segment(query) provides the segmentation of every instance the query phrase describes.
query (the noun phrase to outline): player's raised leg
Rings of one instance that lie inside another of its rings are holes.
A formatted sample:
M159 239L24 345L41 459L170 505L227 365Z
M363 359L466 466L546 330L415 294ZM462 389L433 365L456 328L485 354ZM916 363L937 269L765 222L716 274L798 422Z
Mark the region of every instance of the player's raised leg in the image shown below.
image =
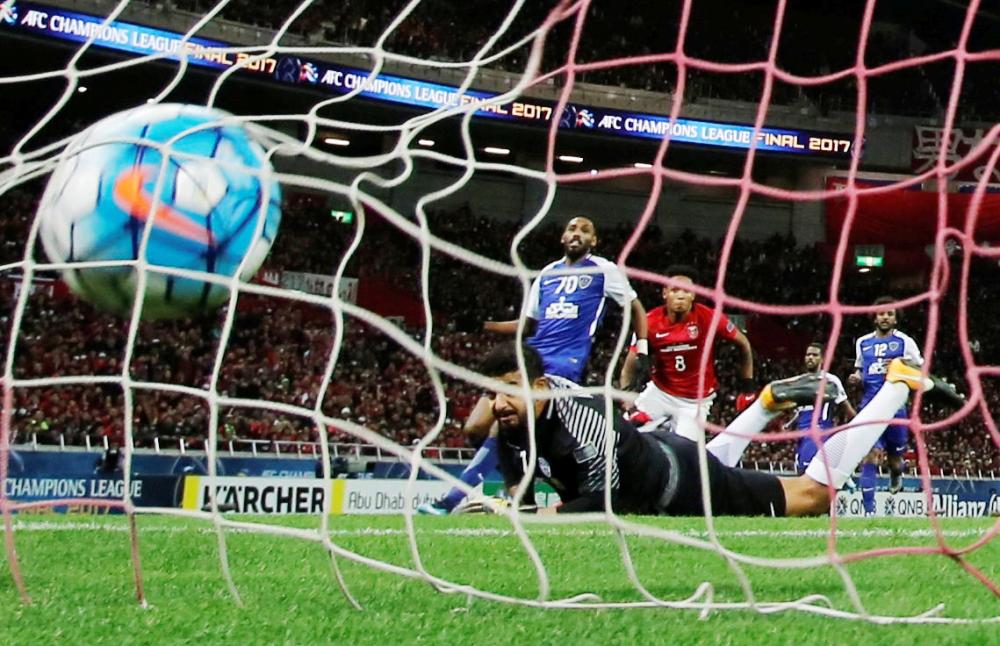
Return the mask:
M772 420L782 413L798 406L814 404L823 381L819 374L807 373L788 379L771 382L761 391L760 396L729 425L724 432L712 439L706 446L707 451L716 456L725 466L735 466L752 439L761 434ZM822 402L833 401L836 396L833 388L826 388L823 393Z
M864 457L868 454L895 414L906 401L911 391L921 390L935 394L952 405L961 405L963 399L951 385L937 378L923 376L920 369L900 359L895 359L889 364L885 382L868 404L852 421L850 428L829 438L808 466L805 474L796 478L781 478L786 496L786 513L793 516L822 514L829 510L829 485L835 490L843 487Z

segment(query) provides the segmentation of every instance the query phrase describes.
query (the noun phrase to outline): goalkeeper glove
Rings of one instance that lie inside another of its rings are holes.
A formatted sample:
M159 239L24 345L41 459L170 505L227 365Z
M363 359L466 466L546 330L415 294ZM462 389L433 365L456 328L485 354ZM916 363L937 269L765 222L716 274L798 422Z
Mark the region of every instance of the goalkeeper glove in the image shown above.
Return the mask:
M511 507L513 501L506 498L494 496L472 500L467 500L457 507L452 513L461 514L500 514ZM538 506L523 504L517 510L522 513L535 513Z
M649 381L651 376L651 361L648 352L648 341L645 339L639 339L636 343L636 355L632 378L626 389L635 392L640 392Z
M735 404L737 413L741 413L753 403L758 397L758 392L752 379L742 379L740 389L742 392L737 396Z

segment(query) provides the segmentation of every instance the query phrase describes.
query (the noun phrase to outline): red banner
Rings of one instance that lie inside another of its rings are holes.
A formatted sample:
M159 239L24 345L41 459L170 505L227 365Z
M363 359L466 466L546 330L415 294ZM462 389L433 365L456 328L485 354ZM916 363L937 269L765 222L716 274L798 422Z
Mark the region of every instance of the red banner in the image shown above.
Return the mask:
M914 131L911 158L911 169L914 174L920 174L934 167L942 153L942 145L945 132L943 128L931 126L915 126ZM966 157L974 147L982 141L987 129L953 128L947 146L944 150L945 161L949 166ZM949 179L970 182L978 181L988 171L992 177L988 180L992 183L1000 182L1000 170L987 168L990 150L988 148L985 153L979 156L974 163L964 168Z
M938 228L938 194L934 192L901 189L880 193L859 196L857 211L849 235L851 244L883 244L887 247L925 246L935 241ZM1000 194L984 194L973 232L975 241L1000 241ZM946 225L963 231L970 216L970 206L973 195L966 193L950 193L945 196ZM835 243L840 239L848 205L847 199L834 198L826 201L827 242ZM827 178L827 189L833 188L844 183L841 178ZM860 179L857 184L862 187L874 185Z

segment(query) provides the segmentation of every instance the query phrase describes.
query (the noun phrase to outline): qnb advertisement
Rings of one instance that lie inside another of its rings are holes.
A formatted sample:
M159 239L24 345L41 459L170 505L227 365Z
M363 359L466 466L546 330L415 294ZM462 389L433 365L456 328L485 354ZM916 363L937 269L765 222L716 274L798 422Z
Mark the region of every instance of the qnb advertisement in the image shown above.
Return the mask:
M885 517L927 517L931 508L937 516L948 517L979 517L1000 516L1000 496L996 493L975 492L947 493L932 493L929 499L923 492L902 492L894 495L884 491L877 491L875 495L875 515ZM836 507L837 514L842 517L857 517L865 515L861 492L849 492L843 491L838 493Z
M450 487L441 481L417 481L412 490L407 494L407 480L346 479L327 481L318 479L225 477L187 476L185 482L181 508L192 510L208 509L213 492L220 511L248 514L317 514L323 511L327 493L331 496L331 515L374 514L380 515L403 514L408 510L413 513L419 505L441 497Z
M850 159L854 142L850 135L793 129L763 127L754 138L753 127L749 125L686 119L672 121L665 116L569 104L557 115L555 102L524 97L502 104L485 103L498 94L470 89L460 92L457 87L386 74L370 78L367 71L284 54L260 55L260 46L240 52L228 51L239 47L224 42L196 37L185 37L179 33L116 20L105 23L104 17L14 0L0 0L0 30L7 29L65 41L83 42L92 37L96 46L141 55L162 54L173 60L185 59L192 65L217 69L239 66L241 71L258 77L265 76L280 84L305 87L336 94L358 91L359 95L373 100L428 109L475 105L475 116L530 125L548 125L556 118L560 128L644 139L661 139L667 136L673 141L684 144L733 149L748 149L755 140L758 150L794 155Z

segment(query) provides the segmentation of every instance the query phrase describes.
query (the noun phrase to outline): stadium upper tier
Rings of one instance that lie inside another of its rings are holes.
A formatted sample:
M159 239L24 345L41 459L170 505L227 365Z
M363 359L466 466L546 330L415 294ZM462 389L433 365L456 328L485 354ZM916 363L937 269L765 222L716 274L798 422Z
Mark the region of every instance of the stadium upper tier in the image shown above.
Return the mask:
M693 3L682 45L686 63L684 117L750 121L762 96L764 75L758 70L697 70L698 61L731 64L764 63L774 42L776 67L804 79L845 71L845 78L816 85L776 80L771 92L770 120L792 127L823 120L825 128L853 127L858 87L854 72L865 3L810 2L788 4L779 38L774 40L774 6L747 1L699 0ZM918 13L908 10L905 1L879 1L864 48L866 107L868 114L939 118L950 94L956 58L951 57L887 72L878 68L919 56L952 51L959 36L965 10L947 3L926 3ZM319 48L371 48L408 3L371 0L317 0L296 15L297 1L230 0L197 35L243 45L263 45L290 19L281 45L316 48L318 58L363 61L368 58ZM469 62L502 25L510 5L483 0L457 3L429 0L422 2L388 35L382 47L385 52L428 61L430 66L389 60L385 70L458 85L468 69L440 69L433 62ZM643 2L626 12L615 2L597 0L589 5L574 63L584 65L625 58L674 54L680 41L681 1ZM663 96L677 89L677 66L671 62L642 62L576 72L574 100L612 107L667 112L670 104ZM508 51L501 57L488 57L472 87L496 91L510 87L528 62L529 44L514 48L542 24L555 2L528 2L489 52ZM217 6L211 0L133 0L118 18L184 32ZM958 114L959 123L994 122L999 113L993 84L998 63L985 60L966 63ZM557 23L546 38L541 74L565 67L574 25L572 17ZM1000 47L994 18L987 14L975 20L966 50L976 53ZM48 4L106 15L117 4L108 0L49 0ZM557 75L531 92L538 96L556 96L566 77Z

